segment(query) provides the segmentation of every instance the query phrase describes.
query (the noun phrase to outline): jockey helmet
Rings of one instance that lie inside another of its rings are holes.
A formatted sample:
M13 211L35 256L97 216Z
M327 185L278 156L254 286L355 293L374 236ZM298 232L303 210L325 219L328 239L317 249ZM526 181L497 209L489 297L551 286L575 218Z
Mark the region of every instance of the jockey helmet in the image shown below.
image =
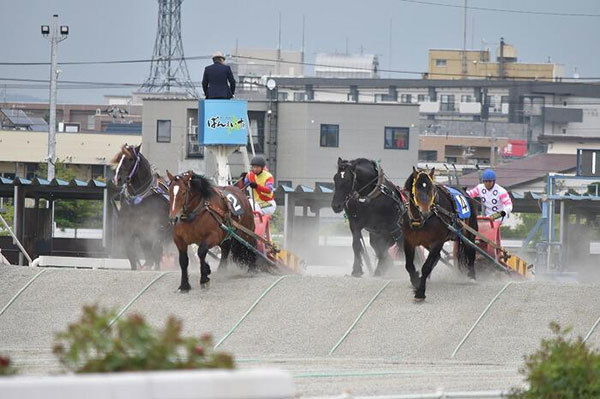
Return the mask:
M266 162L264 158L259 156L256 156L252 158L251 163L250 161L251 166L257 166L264 167L266 166Z
M485 181L495 181L496 179L496 173L491 169L487 169L483 172L482 176L482 180Z

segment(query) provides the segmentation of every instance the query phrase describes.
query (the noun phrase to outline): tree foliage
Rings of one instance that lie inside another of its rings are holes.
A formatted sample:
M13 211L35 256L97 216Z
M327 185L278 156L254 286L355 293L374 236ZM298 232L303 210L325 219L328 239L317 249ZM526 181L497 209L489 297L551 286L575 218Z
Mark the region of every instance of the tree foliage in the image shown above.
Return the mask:
M213 347L212 336L205 334L198 338L182 336L182 322L171 316L161 330L149 325L142 316L135 314L115 321L116 312L95 306L85 306L80 320L68 326L67 330L56 334L53 352L68 370L79 373L162 370L214 368L233 369L234 365L233 357L227 353L214 351Z
M570 328L563 329L556 323L551 323L550 327L555 337L542 340L541 347L535 352L525 358L525 365L520 371L525 377L529 387L525 389L514 389L510 397L514 399L587 399L600 398L600 352L592 349L585 343L581 337L575 338L569 338Z
M102 223L103 205L102 201L88 200L57 200L55 203L55 211L54 217L57 227L62 228L102 228ZM55 174L58 179L62 179L68 181L79 178L75 169L68 166L58 160L55 164ZM41 164L39 170L39 176L47 176L47 164Z

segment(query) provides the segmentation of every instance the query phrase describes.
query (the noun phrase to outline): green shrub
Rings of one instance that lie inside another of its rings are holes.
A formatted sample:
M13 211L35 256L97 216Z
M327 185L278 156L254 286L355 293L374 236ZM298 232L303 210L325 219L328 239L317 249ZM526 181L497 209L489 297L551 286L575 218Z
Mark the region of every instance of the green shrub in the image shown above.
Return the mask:
M554 335L553 338L542 340L541 348L525 358L525 365L519 372L525 376L529 387L525 389L518 389L513 391L510 397L514 399L585 399L600 398L600 353L586 345L581 336L575 339L566 337L572 329L568 328L563 329L556 323L551 323L550 327Z
M194 369L207 368L235 368L232 356L226 353L213 351L212 337L206 334L198 338L181 336L182 322L174 317L169 317L163 329L152 328L140 315L134 314L110 324L115 317L115 312L98 308L98 306L85 306L80 320L68 326L67 330L56 334L53 351L60 361L67 369L78 373L154 370Z
M9 356L0 355L0 376L12 375L17 373L17 370L13 365Z

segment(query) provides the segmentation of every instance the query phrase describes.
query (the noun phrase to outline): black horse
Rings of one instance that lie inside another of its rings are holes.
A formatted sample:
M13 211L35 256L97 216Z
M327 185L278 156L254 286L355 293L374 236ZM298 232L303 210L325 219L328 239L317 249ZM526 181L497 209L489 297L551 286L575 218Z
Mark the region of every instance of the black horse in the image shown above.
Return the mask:
M115 174L113 182L120 190L115 200L118 205L118 236L122 241L132 270L136 270L141 264L135 250L135 243L137 239L145 257L145 267L151 267L156 270L159 268L164 246L170 241L172 233L172 227L168 216L169 212L168 189L160 183L160 178L153 170L149 162L140 152L140 146L133 146L125 144L111 162L115 167Z
M386 178L381 168L373 161L363 158L348 161L338 158L337 172L334 176L334 192L331 207L336 214L345 211L348 218L353 240L352 245L354 253L352 276L359 276L363 275L362 264L363 245L362 240L362 228L370 232L370 244L375 251L378 259L375 275L381 275L385 272L391 261L387 250L396 242L399 248L402 248L402 229L401 224L404 208L398 188Z
M451 240L458 240L458 250L457 254L459 269L467 269L468 278L475 279L475 273L474 264L476 252L456 235L461 235L473 242L475 236L464 228L461 223L465 223L477 231L477 223L476 204L462 189L450 188L433 183L435 168L430 171L418 171L413 166L413 172L406 181L404 191L407 212L403 220L404 248L406 263L406 269L410 276L411 282L415 290L415 300L420 301L425 300L426 281L438 261L445 242ZM421 270L421 277L415 269L414 262L415 250L416 246L422 246L429 250L429 254Z

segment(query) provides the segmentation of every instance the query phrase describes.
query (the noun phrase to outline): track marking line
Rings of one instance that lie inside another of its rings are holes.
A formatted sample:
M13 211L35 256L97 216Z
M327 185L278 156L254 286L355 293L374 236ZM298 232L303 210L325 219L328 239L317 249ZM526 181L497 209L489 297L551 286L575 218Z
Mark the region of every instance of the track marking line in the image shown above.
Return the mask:
M270 285L256 300L245 313L236 323L219 341L214 347L215 349L219 347L238 327L247 317L263 298L282 280L288 276L286 275L282 276Z
M385 288L391 283L391 280L388 280L371 299L367 304L362 310L358 316L347 330L345 333L331 349L329 352L330 357L343 342L351 332L362 317Z
M120 312L110 321L108 327L112 326L130 307L135 301L149 289L152 285L163 277L167 274L174 273L174 271L169 271L167 272L162 272L147 284L134 298L130 300L130 302L122 308Z
M12 304L36 279L48 270L49 269L43 269L36 274L18 291L0 311L0 317Z
M596 328L600 323L600 317L599 317L591 328L587 335L586 336L583 341L585 343L591 336L595 330ZM1 311L0 313L1 315Z
M454 358L459 350L479 323L487 313L491 307L500 296L512 283L512 281L509 281L496 295L490 302L470 329L457 346L451 356L451 358Z

